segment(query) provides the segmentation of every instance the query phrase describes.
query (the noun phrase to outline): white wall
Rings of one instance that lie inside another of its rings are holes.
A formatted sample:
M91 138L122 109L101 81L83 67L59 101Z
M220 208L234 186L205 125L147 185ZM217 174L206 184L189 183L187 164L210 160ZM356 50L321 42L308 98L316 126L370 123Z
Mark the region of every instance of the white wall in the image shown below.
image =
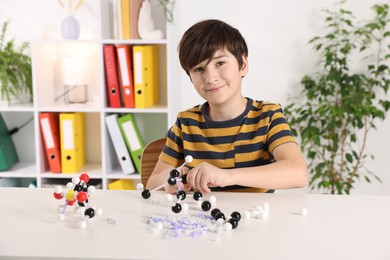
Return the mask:
M316 61L316 57L307 43L310 38L319 33L322 27L321 12L322 7L330 8L337 2L333 0L275 0L271 1L261 0L176 0L174 23L170 30L172 74L175 92L176 112L203 102L197 95L184 71L179 66L176 48L181 36L188 27L201 20L209 18L222 19L240 30L247 41L249 49L250 72L244 81L243 89L245 95L256 99L277 102L285 105L289 93L295 95L296 86L302 76L313 71ZM64 13L56 0L0 0L0 22L11 18L10 36L16 37L18 41L36 41L43 37L60 38L58 27ZM376 183L368 185L364 182L358 185L354 194L367 194L390 195L390 173L386 164L390 147L390 143L387 132L390 128L390 115L386 122L378 124L378 131L370 133L368 149L375 155L375 160L368 163L367 167L381 177L383 184ZM83 24L89 23L90 32L83 37L94 38L99 32L93 28L99 28L97 10L90 9L89 2L98 0L86 0L86 5L81 9L79 18ZM347 7L359 18L370 18L370 7L378 2L371 0L349 0Z

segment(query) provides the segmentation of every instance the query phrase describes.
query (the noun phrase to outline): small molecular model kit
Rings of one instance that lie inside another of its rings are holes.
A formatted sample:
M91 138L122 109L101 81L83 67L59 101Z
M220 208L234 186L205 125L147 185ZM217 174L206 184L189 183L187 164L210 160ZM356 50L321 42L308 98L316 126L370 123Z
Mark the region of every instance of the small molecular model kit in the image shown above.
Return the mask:
M150 214L144 213L141 217L151 228L152 233L163 238L176 238L182 235L186 237L195 237L202 236L208 233L217 234L221 232L228 232L238 227L241 219L247 219L251 218L264 219L268 218L270 210L269 204L265 202L261 205L256 206L254 209L246 210L241 213L237 210L226 214L216 206L216 198L213 194L207 199L204 198L202 193L198 191L192 191L193 205L190 206L191 202L186 202L187 193L180 188L182 184L187 184L187 174L179 176L181 168L192 161L192 156L186 156L184 164L177 168L172 169L166 183L152 190L145 189L142 183L137 184L137 190L141 191L141 197L145 200L149 201L151 207L161 204L168 205L170 211L162 215ZM96 215L102 215L102 209L89 206L89 198L95 191L95 187L88 185L89 179L88 174L84 173L78 177L74 177L71 182L67 183L66 187L56 186L54 192L54 197L58 200L64 200L63 204L59 205L58 210L58 219L62 221L66 218L66 211L68 207L75 207L82 217L77 226L82 229L87 228L87 223L93 219ZM177 193L174 195L166 193L161 200L152 193L168 185L177 185ZM117 225L116 221L107 217L107 223ZM300 214L302 216L307 214L307 208L302 208Z
M65 199L64 204L58 206L58 219L62 221L66 218L65 212L67 208L73 206L78 207L76 210L83 213L84 217L79 223L78 227L82 229L86 228L87 222L93 219L95 215L102 215L102 210L98 208L94 208L89 206L88 200L91 195L95 192L95 187L88 184L89 180L88 174L84 173L78 177L74 177L70 183L69 181L64 189L62 186L56 186L54 192L54 197L58 200Z
M169 203L172 212L176 213L178 217L149 215L145 213L144 217L145 221L151 226L153 233L161 236L165 238L170 237L178 237L183 234L189 237L201 236L208 232L213 233L225 232L237 228L242 217L240 211L234 211L227 215L220 209L216 207L216 196L210 196L209 199L204 199L202 193L198 191L194 191L192 196L194 201L199 207L198 213L193 213L189 212L189 207L188 203L184 202L187 196L186 192L180 189L180 183L187 184L187 174L180 176L180 169L194 159L190 156L186 156L184 164L179 167L171 170L170 175L166 183L152 190L145 189L142 184L137 185L137 189L141 191L141 196L145 199L150 199L152 196L152 192L160 189L168 185L177 185L178 191L175 197L170 194L165 194L165 201ZM269 203L265 202L261 205L257 205L255 209L247 210L243 211L243 219L255 218L258 219L265 219L269 217L270 208ZM301 215L307 215L307 208L301 209ZM152 203L161 203L158 199L152 200ZM200 208L203 213L199 213ZM210 212L207 214L204 212Z

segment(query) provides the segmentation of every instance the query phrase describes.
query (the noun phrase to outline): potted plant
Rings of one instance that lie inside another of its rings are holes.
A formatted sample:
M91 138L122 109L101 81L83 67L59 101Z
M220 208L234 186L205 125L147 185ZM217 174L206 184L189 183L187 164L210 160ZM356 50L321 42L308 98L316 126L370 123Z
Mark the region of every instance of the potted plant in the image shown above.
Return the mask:
M2 100L8 102L8 105L11 105L13 99L17 99L21 104L26 102L23 97L27 96L28 102L32 103L33 99L31 59L28 55L24 54L29 46L25 41L18 47L15 46L14 40L6 41L6 34L9 23L8 20L1 25L0 40L0 95Z
M343 9L344 0L334 11L326 10L325 24L326 34L310 39L310 44L314 45L314 51L320 55L319 71L311 75L305 75L300 82L301 89L300 94L289 98L285 111L293 132L301 140L301 147L307 158L310 177L309 187L324 192L334 194L349 194L357 180L371 182L372 178L380 180L377 175L365 168L365 161L374 157L367 152L366 147L369 132L375 129L378 120L384 120L390 107L390 101L386 97L390 84L390 55L389 6L385 4L373 6L374 16L372 20L364 22L356 21L351 11Z

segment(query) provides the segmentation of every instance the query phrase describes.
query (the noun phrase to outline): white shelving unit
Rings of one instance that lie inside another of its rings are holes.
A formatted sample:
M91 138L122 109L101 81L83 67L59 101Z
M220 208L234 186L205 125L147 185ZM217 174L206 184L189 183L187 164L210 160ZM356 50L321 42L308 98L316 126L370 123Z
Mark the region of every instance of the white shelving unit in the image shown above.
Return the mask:
M33 117L33 121L13 136L20 162L9 170L0 172L0 186L18 186L23 187L34 185L39 188L51 185L64 184L80 173L85 172L89 174L91 184L106 190L110 182L119 179L129 179L140 180L139 174L126 175L122 173L112 144L105 125L105 116L115 113L122 114L133 113L145 144L166 134L172 117L171 112L172 101L170 95L170 86L168 45L169 27L156 0L151 2L156 27L164 32L165 39L159 40L120 40L112 38L113 32L109 26L113 24L111 20L109 4L114 1L108 0L92 2L98 11L101 23L99 36L95 39L69 40L55 39L43 40L32 44L32 54L34 103L30 105L16 105L8 106L0 103L0 110L9 129L19 126ZM154 107L143 109L109 108L107 104L107 100L104 67L103 48L104 44L126 44L133 45L154 44L159 46L159 67L160 103ZM86 112L86 153L87 163L80 172L74 174L50 173L43 145L38 119L41 112ZM61 96L64 92L60 70L61 64L61 59L68 55L81 55L87 57L90 61L90 83L88 87L89 101L85 104L66 104Z

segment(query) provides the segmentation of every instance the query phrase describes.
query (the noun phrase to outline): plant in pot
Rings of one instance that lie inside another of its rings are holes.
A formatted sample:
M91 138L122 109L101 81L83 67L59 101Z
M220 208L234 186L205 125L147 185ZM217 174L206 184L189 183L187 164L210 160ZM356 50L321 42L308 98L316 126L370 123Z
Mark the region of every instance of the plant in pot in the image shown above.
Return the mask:
M310 177L309 187L325 193L338 194L349 194L358 180L369 183L374 179L381 181L377 175L365 167L365 161L375 158L368 153L366 148L369 132L375 129L378 122L384 120L390 107L390 101L386 98L390 83L390 56L389 5L383 4L373 6L374 16L371 20L363 22L357 21L351 12L343 8L344 0L335 10L325 10L325 34L311 39L309 43L314 45L314 51L320 55L319 70L315 74L303 76L300 82L301 92L297 95L289 98L285 110L293 132L301 140L301 147L307 158Z
M20 103L26 103L25 97L27 96L27 102L32 103L33 99L32 80L31 58L25 54L29 46L25 41L22 45L16 48L14 40L6 41L6 34L9 23L8 20L1 25L0 40L0 92L1 100L8 102L8 106L12 104L12 100L16 99Z

